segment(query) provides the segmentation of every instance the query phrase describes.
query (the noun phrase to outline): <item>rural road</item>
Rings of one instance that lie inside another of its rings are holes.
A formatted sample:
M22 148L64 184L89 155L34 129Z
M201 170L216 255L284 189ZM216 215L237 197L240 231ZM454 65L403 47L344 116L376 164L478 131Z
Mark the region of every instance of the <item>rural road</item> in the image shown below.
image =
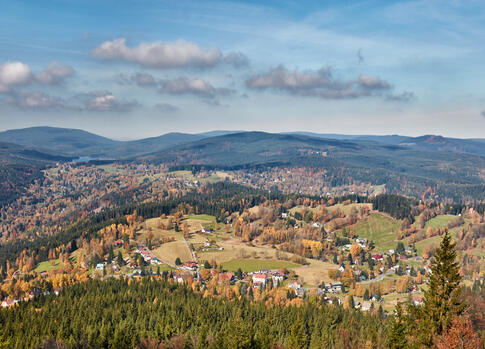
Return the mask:
M362 285L368 284L373 282L377 282L381 281L384 277L393 273L394 271L390 269L385 272L377 276L376 278L360 282L360 284L364 284Z

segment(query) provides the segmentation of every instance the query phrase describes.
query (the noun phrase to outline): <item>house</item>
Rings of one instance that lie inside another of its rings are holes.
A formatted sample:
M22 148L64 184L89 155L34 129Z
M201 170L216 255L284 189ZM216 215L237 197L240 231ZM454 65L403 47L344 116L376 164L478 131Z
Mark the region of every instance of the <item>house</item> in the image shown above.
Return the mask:
M317 228L321 228L322 226L322 224L318 222L314 222L312 225L312 227Z
M388 252L389 255L393 255L395 252L395 250L393 249L389 249Z
M96 270L103 270L104 268L104 264L102 263L98 263L96 266Z
M368 239L362 238L357 238L356 241L357 244L364 248L366 246L367 240Z
M273 281L273 285L278 285L282 283L285 278L285 275L282 273L278 272L274 272L271 276Z
M300 288L295 288L294 291L296 296L302 298L304 295L304 290L301 286Z
M211 246L211 242L208 240L207 239L204 243L204 247L210 247Z
M16 304L19 301L13 300L5 300L1 303L1 307L3 308L10 307Z
M233 273L227 272L225 273L220 273L219 276L219 282L221 283L227 281L229 283L233 283L235 279L235 275Z
M341 272L344 272L346 267L345 264L342 264L339 268L338 270Z
M213 232L213 229L207 228L203 227L205 228L202 228L202 233L206 233L209 234Z
M160 265L164 263L159 259L157 257L153 257L155 258L151 259L150 263L156 265Z
M374 254L372 257L372 259L378 261L383 260L383 255L381 254Z
M265 285L267 281L267 275L262 273L256 273L258 274L253 274L252 277L253 284L258 285Z
M412 299L413 303L415 306L419 306L423 304L422 298L417 296L413 296Z
M189 270L193 270L197 269L198 265L197 266L197 262L193 261L191 261L184 263L184 264L183 268Z
M284 212L282 213L281 214L281 218L286 219L288 216L288 214Z
M372 303L370 302L365 301L362 303L361 310L364 311L369 311L371 309Z
M330 291L334 293L341 292L343 287L343 284L341 282L337 282L335 283L331 283L331 287Z
M302 286L301 284L295 281L293 282L292 282L288 284L288 288L297 289L297 288L301 288Z

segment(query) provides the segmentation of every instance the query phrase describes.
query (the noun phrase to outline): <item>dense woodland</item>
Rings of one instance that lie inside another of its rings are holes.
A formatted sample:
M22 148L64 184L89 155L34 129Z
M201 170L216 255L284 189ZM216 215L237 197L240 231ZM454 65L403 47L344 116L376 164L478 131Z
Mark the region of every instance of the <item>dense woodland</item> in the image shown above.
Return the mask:
M382 326L382 320L378 315L372 316L346 310L340 307L331 307L316 301L297 307L268 307L263 303L253 303L247 300L231 301L204 298L186 287L162 281L143 279L143 281L123 280L92 281L67 288L58 296L43 297L12 310L0 312L3 344L14 349L42 344L45 340L53 339L70 346L118 348L157 347L154 343L164 343L159 348L268 348L272 347L315 348L329 347L352 348L365 347L366 344L381 348L386 348L386 326Z

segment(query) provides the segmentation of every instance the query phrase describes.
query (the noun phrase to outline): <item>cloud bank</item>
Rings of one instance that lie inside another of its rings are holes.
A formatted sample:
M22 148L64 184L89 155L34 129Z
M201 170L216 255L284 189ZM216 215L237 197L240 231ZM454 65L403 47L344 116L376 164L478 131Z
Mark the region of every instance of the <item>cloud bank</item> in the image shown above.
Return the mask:
M246 80L246 86L251 89L256 90L271 90L282 91L292 95L318 97L324 99L343 99L364 97L371 96L383 96L392 99L400 99L409 98L413 96L409 91L400 96L396 96L391 93L393 88L390 83L374 76L360 74L357 78L350 80L340 80L333 78L330 67L324 67L317 71L313 71L301 72L296 70L291 71L281 65L264 73L253 76Z
M180 68L202 68L213 67L221 63L231 64L235 67L247 66L249 62L248 58L243 54L239 52L231 53L224 57L223 53L216 47L205 49L194 43L183 40L179 40L174 42L166 42L158 41L150 43L142 42L138 46L128 47L125 38L118 38L113 40L104 42L91 52L94 57L106 60L115 60L136 63L142 66L161 69Z
M82 110L92 111L107 112L113 111L118 112L126 112L130 111L140 104L135 100L129 100L119 99L114 96L111 92L107 91L95 91L77 95L76 97L82 104Z
M0 66L0 93L4 93L11 92L15 87L28 85L35 82L42 85L54 85L63 83L65 79L72 75L74 71L72 67L55 62L50 63L47 68L37 74L33 74L29 66L19 61L12 62L7 62L1 65Z
M35 81L45 85L54 85L62 83L68 77L72 75L74 71L72 67L56 62L51 62L45 70L39 73L34 76Z
M137 72L131 75L120 74L116 76L118 83L124 85L136 85L142 87L156 87L159 93L163 94L178 95L192 95L206 99L214 99L220 96L225 96L233 94L235 90L224 88L216 87L206 80L200 78L184 77L178 77L170 79L158 79L150 74Z

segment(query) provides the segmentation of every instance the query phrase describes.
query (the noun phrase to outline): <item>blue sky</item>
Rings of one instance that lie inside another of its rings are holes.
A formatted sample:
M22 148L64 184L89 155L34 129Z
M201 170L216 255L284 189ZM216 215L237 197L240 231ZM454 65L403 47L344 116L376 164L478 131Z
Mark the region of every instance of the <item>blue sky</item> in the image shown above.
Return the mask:
M1 130L39 125L80 128L110 137L122 139L154 136L168 132L197 132L218 129L281 131L309 131L326 133L419 135L432 134L461 137L483 137L485 128L485 6L482 1L257 1L226 2L205 1L1 1L0 22L0 115Z

